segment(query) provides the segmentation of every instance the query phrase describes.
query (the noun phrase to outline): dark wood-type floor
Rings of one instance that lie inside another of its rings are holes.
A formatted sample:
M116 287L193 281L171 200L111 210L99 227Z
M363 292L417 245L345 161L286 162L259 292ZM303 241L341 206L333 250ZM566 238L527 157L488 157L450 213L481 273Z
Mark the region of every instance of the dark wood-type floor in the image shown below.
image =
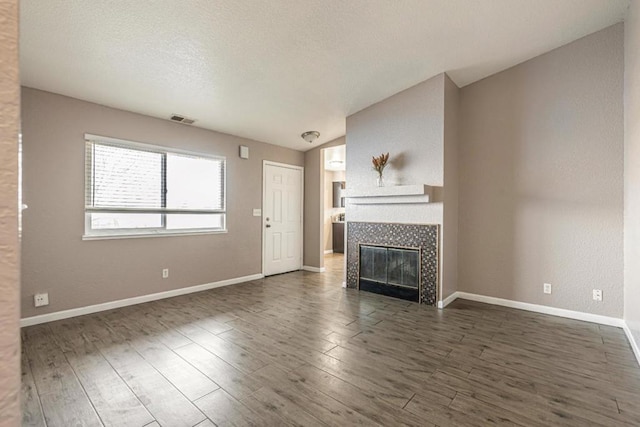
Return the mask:
M177 426L386 425L430 426L503 424L545 426L640 425L640 370L621 329L460 300L443 310L341 288L341 255L328 259L329 272L322 274L297 272L252 282L23 329L23 403L24 425L73 426Z

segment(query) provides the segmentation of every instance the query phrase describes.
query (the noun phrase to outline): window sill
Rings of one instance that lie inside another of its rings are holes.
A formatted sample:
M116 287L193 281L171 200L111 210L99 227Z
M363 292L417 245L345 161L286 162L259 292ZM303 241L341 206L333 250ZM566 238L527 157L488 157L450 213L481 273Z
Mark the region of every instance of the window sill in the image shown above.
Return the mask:
M96 235L82 235L82 241L95 240L127 239L134 238L148 238L167 237L186 236L203 235L222 234L226 234L229 230L222 230L194 231L190 232L186 231L166 233L157 233L139 234L131 233Z

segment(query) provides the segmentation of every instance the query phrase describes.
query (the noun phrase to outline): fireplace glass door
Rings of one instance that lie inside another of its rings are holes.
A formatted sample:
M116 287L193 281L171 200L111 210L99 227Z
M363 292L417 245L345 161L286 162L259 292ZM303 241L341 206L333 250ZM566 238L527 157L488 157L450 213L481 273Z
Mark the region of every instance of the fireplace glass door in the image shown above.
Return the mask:
M360 289L416 301L418 300L420 284L420 253L418 249L360 245L360 252L359 256L360 266L359 283Z

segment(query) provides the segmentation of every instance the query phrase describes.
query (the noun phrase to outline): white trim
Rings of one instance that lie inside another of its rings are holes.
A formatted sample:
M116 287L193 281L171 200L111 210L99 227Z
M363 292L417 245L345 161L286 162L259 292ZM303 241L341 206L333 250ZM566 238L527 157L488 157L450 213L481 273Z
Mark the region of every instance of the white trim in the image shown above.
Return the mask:
M458 298L485 303L513 308L540 313L579 320L617 327L624 327L624 319L588 313L569 310L541 305L522 302L481 295L463 292L456 292Z
M266 259L265 261L266 247L266 230L263 218L265 217L266 180L264 179L265 175L265 166L269 165L297 170L301 171L300 206L300 264L299 268L304 269L303 263L304 249L304 170L304 166L299 166L276 162L268 160L263 160L262 181L262 200L261 215L262 265L262 273L264 278Z
M331 250L325 250L324 252L325 256L327 254L331 254L333 253L333 249L329 249Z
M83 307L71 309L40 315L24 318L20 320L20 326L24 327L69 318L94 313L117 308L139 304L151 301L163 299L207 290L211 289L261 279L265 277L261 274L251 275L183 288L168 291L145 295L119 300Z
M443 300L439 301L437 306L440 310L446 307L458 298L458 292L454 292Z
M319 273L323 273L326 271L324 267L317 268L319 267L306 266L302 265L302 270L312 272Z
M140 233L122 234L86 235L81 236L83 241L100 240L140 238L171 237L182 236L204 235L221 234L225 234L229 231L225 229L226 230L212 231L214 230L206 231L189 231L158 233L152 233L144 234Z
M85 133L84 138L85 142L94 143L105 143L108 145L114 145L125 148L134 148L151 152L162 153L172 153L188 155L202 157L212 159L224 160L226 169L226 156L217 155L203 152L187 150L176 148L172 145L159 145L146 142L134 141L125 139L110 137L87 133ZM174 145L180 145L178 142Z
M623 327L623 329L625 333L639 365L640 365L640 346L638 342L636 342L632 333L626 322L624 322Z
M263 160L263 166L268 164L269 165L281 167L303 171L304 167L302 166L289 164L283 163L267 160Z

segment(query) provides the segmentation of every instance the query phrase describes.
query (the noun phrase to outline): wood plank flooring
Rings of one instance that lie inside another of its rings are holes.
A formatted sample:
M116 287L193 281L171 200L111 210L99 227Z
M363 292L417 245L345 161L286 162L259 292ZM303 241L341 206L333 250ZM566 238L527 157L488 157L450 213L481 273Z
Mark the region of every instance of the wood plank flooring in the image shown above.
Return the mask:
M622 329L461 300L443 310L342 288L342 255L327 256L327 273L295 272L266 279L27 328L23 329L23 425L32 426L358 426L482 426L492 424L534 426L640 426L640 371Z

